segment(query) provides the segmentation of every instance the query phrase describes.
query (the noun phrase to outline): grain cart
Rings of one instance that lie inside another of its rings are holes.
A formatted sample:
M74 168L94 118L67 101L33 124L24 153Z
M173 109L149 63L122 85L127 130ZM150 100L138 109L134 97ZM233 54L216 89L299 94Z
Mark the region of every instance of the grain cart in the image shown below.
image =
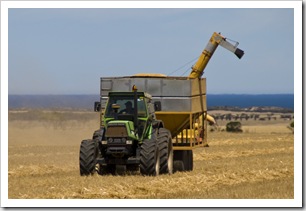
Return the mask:
M206 66L218 45L222 46L236 54L239 59L245 53L237 47L238 43L234 46L219 34L214 33L192 70L188 77L171 77L159 74L138 74L133 76L113 77L106 77L100 78L100 101L95 103L95 111L100 112L100 128L94 132L92 139L81 141L79 162L81 175L89 175L95 172L101 174L126 172L126 170L137 171L144 175L171 174L176 171L193 171L193 149L207 145L207 115L206 92L206 78L201 77Z

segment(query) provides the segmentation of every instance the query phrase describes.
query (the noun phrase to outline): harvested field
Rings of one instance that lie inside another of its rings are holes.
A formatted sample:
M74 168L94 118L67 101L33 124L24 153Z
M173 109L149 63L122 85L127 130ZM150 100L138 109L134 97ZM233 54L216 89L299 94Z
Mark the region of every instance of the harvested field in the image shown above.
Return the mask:
M210 131L208 135L209 147L194 149L194 170L190 172L178 172L172 175L163 175L156 177L148 177L142 176L138 173L129 174L122 176L103 176L96 175L82 178L79 174L79 146L82 139L90 138L94 130L98 128L99 115L92 112L80 112L68 111L64 112L52 111L47 112L37 111L28 116L26 112L9 112L8 133L9 137L8 144L8 199L15 199L294 199L294 135L287 127L291 121L277 120L262 125L255 122L242 123L244 132L240 133L229 133L222 131ZM223 128L226 122L218 122Z

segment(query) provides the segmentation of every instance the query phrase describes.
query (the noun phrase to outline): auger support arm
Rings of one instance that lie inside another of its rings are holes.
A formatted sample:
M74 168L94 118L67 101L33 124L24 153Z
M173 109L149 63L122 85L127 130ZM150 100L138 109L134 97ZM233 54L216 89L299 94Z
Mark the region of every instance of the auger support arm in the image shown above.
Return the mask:
M192 68L192 70L188 78L192 79L193 78L200 78L204 72L205 68L207 65L210 59L214 53L217 47L220 45L233 53L240 59L241 59L244 54L244 51L238 48L237 49L238 43L234 45L227 41L225 37L218 33L214 32L206 46L196 63Z

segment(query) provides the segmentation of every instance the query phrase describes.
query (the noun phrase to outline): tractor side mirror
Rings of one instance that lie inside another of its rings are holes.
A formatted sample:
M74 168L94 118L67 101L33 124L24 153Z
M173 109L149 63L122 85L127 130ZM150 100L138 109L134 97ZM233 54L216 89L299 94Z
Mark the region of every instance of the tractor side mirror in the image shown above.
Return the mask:
M154 101L154 107L155 111L161 111L162 110L161 103L160 101L156 101L155 103Z
M96 101L94 104L94 111L96 112L100 112L101 110L101 102Z

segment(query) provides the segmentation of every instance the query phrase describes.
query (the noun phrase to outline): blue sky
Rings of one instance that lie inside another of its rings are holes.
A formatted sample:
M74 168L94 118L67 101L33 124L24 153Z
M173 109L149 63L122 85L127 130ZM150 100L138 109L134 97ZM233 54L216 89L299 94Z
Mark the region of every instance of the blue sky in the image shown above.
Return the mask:
M99 78L103 77L132 75L138 73L161 73L173 76L187 76L196 60L201 54L213 32L220 32L226 37L239 42L239 47L246 52L244 56L240 61L234 54L219 46L205 70L203 77L207 77L207 93L212 94L261 94L294 93L294 8L258 8L234 9L230 8L166 9L106 9L24 9L10 8L8 14L8 94L99 94ZM176 70L193 59L195 60L182 68Z

